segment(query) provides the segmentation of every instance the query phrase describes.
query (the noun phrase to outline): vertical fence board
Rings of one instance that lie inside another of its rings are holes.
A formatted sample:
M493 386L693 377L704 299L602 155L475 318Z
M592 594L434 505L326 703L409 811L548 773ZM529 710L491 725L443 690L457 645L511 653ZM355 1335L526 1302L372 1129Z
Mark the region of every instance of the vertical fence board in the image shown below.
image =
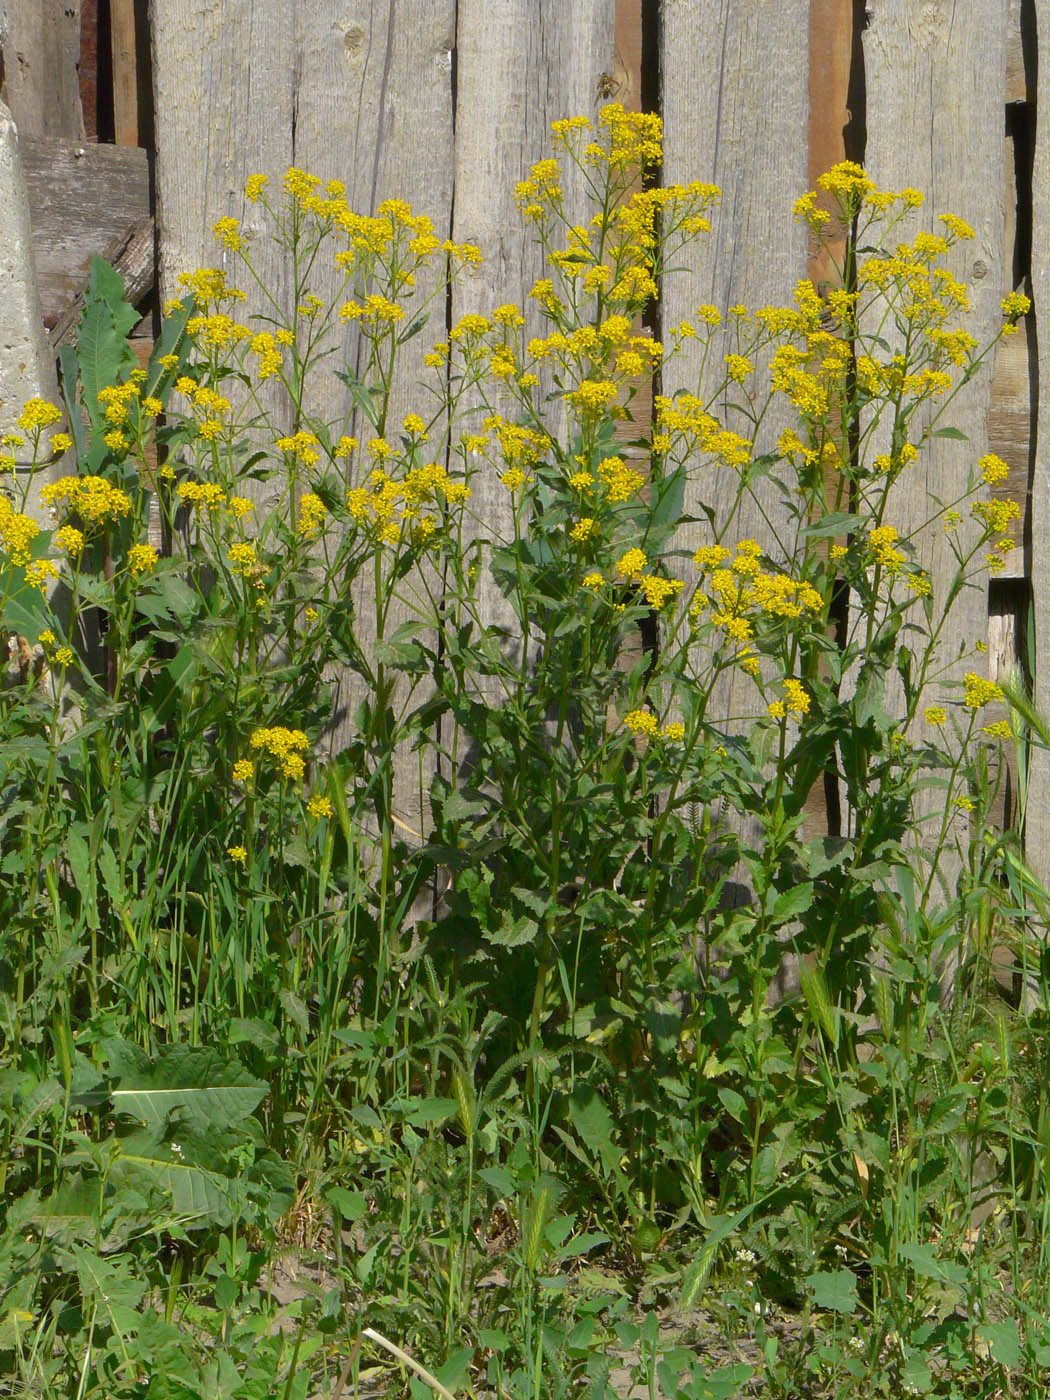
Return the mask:
M488 314L497 306L510 301L524 308L527 336L541 335L543 322L527 299L530 288L546 271L532 230L524 226L514 201L514 189L533 163L550 153L550 123L557 118L579 114L594 115L600 77L615 70L615 6L612 0L582 0L570 6L555 0L459 0L457 36L458 76L454 239L479 244L485 257L481 266L466 273L454 290L452 321L468 313ZM495 471L481 472L474 479L471 506L490 537L513 533L511 502ZM509 621L507 607L489 578L480 578L478 597L482 614L491 620ZM568 172L564 183L567 213L580 197Z
M198 267L224 263L211 235L212 224L225 215L243 215L248 238L259 226L252 206L243 205L243 182L250 172L281 174L292 161L294 51L293 16L288 6L264 0L216 0L204 6L195 0L155 0L151 10L156 140L156 192L162 298L178 295L178 274ZM260 275L280 294L284 270L275 252L258 254Z
M677 260L688 269L668 279L661 296L664 327L695 317L697 305L711 303L723 311L737 303L751 308L790 303L796 282L807 274L807 229L792 218L792 203L808 186L808 0L755 0L740 6L728 0L668 0L663 13L662 70L666 182L714 181L724 192L711 232ZM771 491L761 491L761 507L745 499L736 517L732 538L755 537L773 556L786 557L793 551L786 517ZM703 371L699 341L687 342L663 386L664 394L683 388L709 397L721 376L723 354L734 348L725 330L714 342ZM705 507L714 508L717 523L723 525L738 488L735 474L720 466L694 473L687 488L685 508L688 515L703 517ZM732 667L711 698L711 718L725 722L755 707L754 685ZM769 450L789 420L782 402L772 405L754 452ZM678 544L690 551L710 535L706 525L681 531ZM728 417L727 427L752 435L739 417ZM755 378L761 386L765 365L759 365Z
M1004 250L1003 132L1005 80L1005 12L1000 0L974 0L964 7L942 0L917 8L908 0L874 0L868 6L869 26L864 35L868 135L866 165L871 176L881 188L918 187L927 200L915 223L905 223L894 239L911 237L917 225L940 231L938 216L950 211L968 221L977 236L953 249L951 271L969 285L972 309L966 325L983 345L999 330ZM968 440L934 439L899 484L886 521L907 532L911 522L927 518L932 498L949 504L965 492L968 475L987 448L987 417L990 404L991 366L989 362L940 420L964 431ZM985 669L973 648L987 633L987 590L978 574L978 586L964 589L954 605L950 639L941 649L941 683L961 680L964 671ZM918 561L930 574L935 605L943 602L957 566L945 533L934 524L921 537ZM921 813L943 812L943 793L920 793ZM967 522L959 527L960 544L966 545ZM953 875L946 864L943 872L950 883ZM943 698L931 693L927 703Z
M1038 63L1036 102L1036 142L1032 176L1032 243L1031 282L1038 341L1036 392L1037 413L1035 461L1032 490L1032 587L1035 641L1035 701L1042 714L1050 715L1050 504L1050 404L1044 387L1050 383L1050 60ZM1031 758L1025 831L1026 855L1038 878L1050 884L1050 754L1034 748ZM1045 54L1050 35L1050 0L1035 0L1036 27Z
M371 215L388 198L406 199L415 213L430 216L438 237L445 240L451 232L453 168L453 105L452 72L455 23L453 0L396 0L382 7L361 3L326 5L300 0L297 11L297 77L294 163L323 178L342 180L351 209ZM433 405L419 384L424 375L423 354L445 335L445 302L440 295L432 306L428 327L400 350L400 370L392 388L387 437L396 444L402 417L413 410L429 421ZM394 809L406 828L421 834L425 826L432 758L408 753L399 756L394 773ZM307 408L329 420L344 416L346 430L365 440L373 434L362 421L352 421L350 394L330 373L316 380ZM363 683L355 674L340 675L332 744L337 750L350 734ZM359 636L369 638L373 617L369 581L361 584L357 615ZM348 327L334 365L355 362L360 341L355 328ZM406 325L436 284L436 269L428 286L420 278L415 301L406 304ZM328 298L339 288L334 271L320 271L314 292ZM411 616L408 606L393 606L386 625L391 631ZM418 574L411 575L404 587L423 593ZM441 435L439 424L431 431L434 441Z
M80 0L16 0L2 7L7 26L0 25L5 93L0 94L9 106L21 138L45 138L84 139L85 130L78 81L78 64L80 49Z

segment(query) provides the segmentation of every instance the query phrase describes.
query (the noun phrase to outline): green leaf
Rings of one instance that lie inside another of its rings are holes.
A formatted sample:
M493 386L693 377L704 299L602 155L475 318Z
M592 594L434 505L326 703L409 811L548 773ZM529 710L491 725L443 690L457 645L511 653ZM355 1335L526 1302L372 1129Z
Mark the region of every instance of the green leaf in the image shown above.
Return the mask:
M118 1142L119 1151L111 1168L111 1174L123 1175L133 1181L137 1173L144 1173L151 1183L170 1194L173 1210L185 1228L200 1228L210 1225L227 1228L237 1216L235 1206L238 1195L244 1195L224 1173L204 1167L186 1158L181 1143L160 1143L152 1132L142 1131Z
M254 1078L239 1061L230 1061L208 1048L174 1046L162 1051L156 1062L145 1067L128 1065L118 1078L118 1085L111 1094L115 1110L133 1116L155 1130L161 1130L173 1113L178 1113L178 1121L203 1135L223 1131L252 1114L267 1092L268 1086Z
M1017 1327L1014 1321L980 1324L976 1329L976 1336L987 1344L992 1359L999 1364L1011 1368L1018 1367L1021 1362L1021 1349Z
M844 1269L831 1272L817 1272L808 1276L806 1281L812 1291L815 1304L819 1308L846 1314L853 1313L859 1304L855 1277L851 1271Z
M771 918L774 924L780 925L806 911L812 903L813 893L813 882L806 882L778 895L771 911Z
M932 430L931 436L946 439L962 441L969 441L968 435L957 427L948 427L936 428Z
M618 1178L622 1176L620 1164L620 1153L614 1142L614 1124L611 1114L599 1094L592 1086L577 1084L569 1098L569 1112L575 1129L593 1157L600 1161L607 1174Z

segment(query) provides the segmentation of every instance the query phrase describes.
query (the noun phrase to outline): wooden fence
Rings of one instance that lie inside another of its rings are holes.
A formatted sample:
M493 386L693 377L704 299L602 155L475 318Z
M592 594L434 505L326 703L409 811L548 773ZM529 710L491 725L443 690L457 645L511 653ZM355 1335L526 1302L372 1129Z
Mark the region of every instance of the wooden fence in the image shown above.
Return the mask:
M1050 0L542 0L151 0L0 0L0 91L19 127L45 321L54 342L69 336L91 253L119 258L143 312L135 343L148 355L160 300L175 290L178 273L216 260L210 227L223 214L253 217L240 195L246 174L297 166L344 181L351 206L366 211L395 194L431 216L439 234L482 245L487 261L456 293L451 316L513 300L523 305L539 268L514 212L514 185L546 150L550 120L614 100L664 116L666 180L714 180L725 192L716 228L661 306L668 324L705 303L787 303L800 276L828 277L790 212L794 199L837 159L861 159L881 185L924 188L930 217L950 209L977 229L963 274L973 290L976 334L994 333L1002 293L1021 287L1035 300L1024 333L1006 341L957 420L970 441L937 443L923 485L940 494L964 484L968 465L989 449L1007 460L1011 477L995 490L1025 503L1007 570L961 604L959 637L986 636L993 679L1023 659L1032 666L1037 703L1050 713L1050 640L1050 413L1038 388L1050 365L1050 258ZM1050 763L1035 761L1028 811L1027 846L1036 869L1050 879ZM495 524L507 507L501 492L474 492ZM696 484L707 504L718 504L718 482ZM933 550L925 563L937 577L949 563Z

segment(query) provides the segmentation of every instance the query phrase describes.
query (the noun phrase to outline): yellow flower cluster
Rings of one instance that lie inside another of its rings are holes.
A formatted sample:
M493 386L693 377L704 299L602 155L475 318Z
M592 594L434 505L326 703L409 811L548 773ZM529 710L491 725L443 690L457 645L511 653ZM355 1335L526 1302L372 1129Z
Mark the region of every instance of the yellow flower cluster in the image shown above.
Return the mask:
M85 543L85 537L83 532L75 527L67 525L58 529L53 536L53 542L56 547L62 550L71 557L77 557L82 553Z
M697 451L713 457L730 467L742 467L750 461L751 442L720 424L707 410L702 400L693 394L681 393L673 399L659 395L653 400L661 436L666 435L669 439L667 450L673 445L680 455L688 456ZM671 441L676 435L679 440L676 444ZM654 448L658 443L654 437Z
M62 410L50 402L40 398L31 398L25 403L16 424L22 431L36 434L62 420Z
M602 381L585 379L573 390L565 392L563 396L581 418L595 418L616 401L618 387L610 381Z
M298 503L299 508L298 531L299 535L306 539L313 539L320 530L326 515L326 508L323 501L316 493L309 492L303 494Z
M894 546L900 538L894 526L885 525L871 529L868 533L868 539L875 561L888 574L892 576L901 572L906 562L906 556Z
M318 461L320 454L320 442L314 434L305 430L301 430L295 434L283 437L274 442L276 450L282 453L294 456L306 465L313 465Z
M328 798L314 793L307 803L307 812L313 819L330 818L334 815L333 805Z
M964 675L964 704L967 709L975 711L987 704L996 701L1000 702L1004 701L1004 693L999 685L970 671Z
M195 506L215 512L227 504L226 494L217 483L183 481L176 486L176 493L183 504Z
M28 565L30 558L30 546L39 532L39 526L32 518L15 510L6 496L0 493L0 542L5 553L12 563L23 566Z
M283 776L295 780L301 780L305 772L305 761L302 755L308 751L309 743L306 734L300 730L277 726L254 730L248 743L252 750L260 750L277 760L280 765Z
M128 494L97 475L65 476L45 486L41 492L41 501L52 510L76 517L85 525L98 526L128 514L132 508Z
M347 494L346 502L351 518L371 532L381 543L398 544L405 524L409 526L413 544L422 545L437 531L438 519L422 513L421 508L425 504L444 501L450 505L461 505L470 495L470 490L464 482L452 479L442 464L431 463L409 470L403 479L397 480L380 467L372 472L367 487L352 488Z
M155 547L147 543L137 543L129 549L127 559L129 571L134 576L152 573L159 557L158 552Z
M236 542L230 546L228 553L228 560L231 571L235 576L245 579L251 578L258 572L259 562L254 545L249 542Z
M179 284L191 294L198 306L206 310L219 307L228 303L236 303L245 300L245 294L242 290L228 286L225 274L221 269L209 268L199 268L190 273L184 273L179 276ZM176 301L167 305L173 309L177 309L180 303Z

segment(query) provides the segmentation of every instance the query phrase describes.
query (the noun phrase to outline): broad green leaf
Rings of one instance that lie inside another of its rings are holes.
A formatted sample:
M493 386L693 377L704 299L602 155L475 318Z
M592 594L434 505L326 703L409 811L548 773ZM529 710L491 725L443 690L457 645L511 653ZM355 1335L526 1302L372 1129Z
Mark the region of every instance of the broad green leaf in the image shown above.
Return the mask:
M806 1281L812 1291L815 1304L819 1308L846 1314L854 1312L859 1303L856 1286L856 1278L847 1268L831 1272L817 1272L808 1276Z
M252 1114L267 1092L268 1086L254 1078L240 1062L227 1060L215 1051L205 1048L174 1046L163 1051L154 1064L145 1068L131 1069L121 1075L111 1096L116 1111L131 1115L155 1130L161 1129L174 1112L191 1130L204 1134L225 1130Z
M1014 1321L980 1324L976 1329L977 1338L986 1343L992 1359L999 1364L1011 1368L1019 1366L1021 1362L1021 1347L1017 1327Z

